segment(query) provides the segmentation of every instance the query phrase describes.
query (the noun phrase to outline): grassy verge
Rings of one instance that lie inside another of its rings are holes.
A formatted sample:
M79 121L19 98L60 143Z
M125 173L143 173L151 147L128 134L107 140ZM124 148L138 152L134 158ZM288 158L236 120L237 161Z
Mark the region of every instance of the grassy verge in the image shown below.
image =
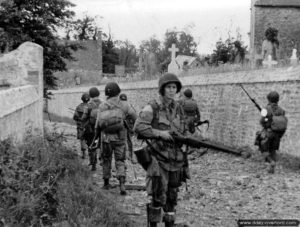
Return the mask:
M66 147L63 147L64 135L56 133L47 133L45 138L36 138L28 137L22 146L14 146L10 139L0 142L0 226L66 226L67 222L71 226L135 226L135 224L123 214L119 212L113 202L108 200L101 191L95 191L90 173L81 163L79 157Z

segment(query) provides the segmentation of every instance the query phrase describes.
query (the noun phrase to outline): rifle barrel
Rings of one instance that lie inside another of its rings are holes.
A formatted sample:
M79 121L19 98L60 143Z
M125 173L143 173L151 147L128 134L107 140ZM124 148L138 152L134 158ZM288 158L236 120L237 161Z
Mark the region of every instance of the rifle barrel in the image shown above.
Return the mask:
M249 98L255 105L258 110L261 111L262 108L257 104L254 98L252 98L242 85L243 84L239 84L242 89L246 94Z

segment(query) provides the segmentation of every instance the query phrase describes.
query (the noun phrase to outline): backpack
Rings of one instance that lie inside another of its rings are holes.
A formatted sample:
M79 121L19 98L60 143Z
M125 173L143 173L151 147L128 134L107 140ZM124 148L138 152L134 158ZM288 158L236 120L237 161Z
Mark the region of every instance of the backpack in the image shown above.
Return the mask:
M288 120L287 120L286 116L282 115L278 115L280 116L273 116L272 119L271 125L271 129L276 132L282 132L286 131L287 127Z
M98 121L98 125L101 131L102 131L108 134L115 134L122 130L126 129L125 128L124 119L125 121L125 114L123 110L122 110L120 106L106 102L107 107L108 107L106 110L99 112Z
M182 106L186 114L190 116L194 116L196 113L196 109L197 107L194 101L192 100L184 100L182 104Z

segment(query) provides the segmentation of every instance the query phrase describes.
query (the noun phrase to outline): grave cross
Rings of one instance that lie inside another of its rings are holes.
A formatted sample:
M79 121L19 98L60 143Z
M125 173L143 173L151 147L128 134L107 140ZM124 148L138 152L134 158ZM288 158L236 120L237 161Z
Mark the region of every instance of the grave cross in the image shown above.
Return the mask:
M175 61L175 56L176 52L180 51L178 50L180 49L176 48L175 44L173 43L171 48L167 49L171 52L171 62L174 61Z

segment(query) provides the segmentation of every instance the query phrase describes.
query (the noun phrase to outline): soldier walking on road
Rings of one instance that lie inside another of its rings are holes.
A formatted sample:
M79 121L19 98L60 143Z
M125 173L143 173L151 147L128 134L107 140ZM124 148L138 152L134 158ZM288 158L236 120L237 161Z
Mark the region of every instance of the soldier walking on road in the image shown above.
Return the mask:
M88 93L84 93L81 98L82 102L76 107L75 112L73 116L73 120L75 120L77 125L77 139L81 140L80 141L80 145L82 154L82 159L86 158L85 157L85 153L88 148L87 144L86 139L84 136L84 122L82 121L82 117L84 110L88 105L90 98Z
M268 103L265 109L267 110L266 115L260 119L260 123L264 129L259 133L259 137L256 145L259 145L259 147L264 156L266 161L270 163L270 167L268 171L270 173L274 173L277 160L276 153L280 146L280 141L285 132L287 128L287 119L285 116L285 111L278 105L279 99L279 95L276 91L272 91L267 95Z
M179 188L186 179L184 171L185 157L184 153L180 144L174 142L170 132L171 130L175 130L181 134L186 134L187 130L185 119L184 112L181 106L175 99L176 94L181 90L182 85L176 75L168 73L159 78L159 89L160 99L152 101L142 109L135 123L134 130L140 138L148 138L147 142L148 146L144 151L149 151L150 159L150 164L145 169L147 170L146 183L146 187L148 195L152 196L152 201L147 206L147 210L148 224L152 227L156 227L158 222L164 221L166 227L170 227L174 226L175 220L175 207L177 204L177 200Z
M92 171L96 171L97 155L96 149L91 149L92 144L95 136L95 125L97 116L98 108L101 102L99 98L100 93L98 89L96 87L92 87L89 91L89 95L91 99L91 100L88 104L84 109L84 114L83 112L82 120L84 123L85 131L84 136L86 139L89 150L90 165L92 166Z
M121 91L117 83L111 82L106 85L105 90L105 94L107 98L99 107L98 116L97 114L96 131L101 131L101 140L103 163L103 174L104 184L103 189L109 189L110 187L109 180L111 176L112 155L114 152L115 164L117 172L117 178L120 183L120 195L126 195L125 185L126 175L125 165L126 155L126 128L124 123L126 116L130 116L135 122L136 116L135 112L132 108L127 102L119 99L119 95Z

